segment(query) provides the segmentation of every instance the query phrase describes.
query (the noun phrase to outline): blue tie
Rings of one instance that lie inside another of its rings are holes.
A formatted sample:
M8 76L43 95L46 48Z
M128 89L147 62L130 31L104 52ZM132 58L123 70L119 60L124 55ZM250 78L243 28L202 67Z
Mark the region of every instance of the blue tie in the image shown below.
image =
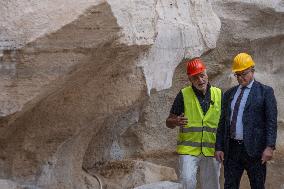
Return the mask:
M246 88L247 87L243 87L242 86L241 91L238 97L234 106L232 120L231 119L230 134L231 138L235 138L236 134L236 126L238 113L240 105L241 100L244 92Z

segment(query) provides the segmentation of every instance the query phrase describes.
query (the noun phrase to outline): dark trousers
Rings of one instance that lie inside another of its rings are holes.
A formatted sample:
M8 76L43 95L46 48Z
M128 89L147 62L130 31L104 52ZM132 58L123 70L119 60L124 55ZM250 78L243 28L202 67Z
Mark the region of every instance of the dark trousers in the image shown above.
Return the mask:
M246 151L243 142L232 140L230 140L229 152L228 157L224 165L224 169L225 183L224 189L239 189L240 181L244 170L246 170L249 178L251 189L264 189L265 187L266 169L266 163L264 164L261 163L261 158L254 158L249 156Z

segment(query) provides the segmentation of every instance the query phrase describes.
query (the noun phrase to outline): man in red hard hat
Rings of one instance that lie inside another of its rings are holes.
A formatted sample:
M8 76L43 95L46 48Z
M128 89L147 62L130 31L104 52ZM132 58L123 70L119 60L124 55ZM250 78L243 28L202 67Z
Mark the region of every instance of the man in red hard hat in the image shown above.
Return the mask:
M178 126L179 132L177 142L177 152L179 155L179 159L180 179L183 189L196 189L196 178L198 167L200 172L201 185L203 189L219 189L220 164L214 157L215 149L216 133L221 112L221 103L222 93L220 89L210 85L208 81L208 76L206 72L206 68L203 62L200 58L195 58L185 63L187 64L187 72L188 78L192 85L184 88L180 91L176 97L166 122L167 127L172 129Z

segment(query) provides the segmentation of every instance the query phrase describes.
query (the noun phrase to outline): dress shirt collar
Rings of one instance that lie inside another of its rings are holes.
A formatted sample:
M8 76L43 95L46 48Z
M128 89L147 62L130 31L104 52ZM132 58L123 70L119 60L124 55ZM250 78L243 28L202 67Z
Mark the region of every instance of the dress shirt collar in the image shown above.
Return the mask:
M245 86L246 89L251 89L252 86L254 82L254 78L249 84L250 85ZM239 87L241 90L243 88L240 84Z

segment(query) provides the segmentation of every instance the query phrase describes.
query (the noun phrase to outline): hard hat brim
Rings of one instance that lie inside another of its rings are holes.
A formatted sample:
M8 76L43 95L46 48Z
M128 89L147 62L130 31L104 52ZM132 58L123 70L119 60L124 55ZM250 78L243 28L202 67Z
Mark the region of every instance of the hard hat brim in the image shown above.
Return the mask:
M188 73L189 76L194 76L205 71L205 68L202 69L197 71L193 73Z

